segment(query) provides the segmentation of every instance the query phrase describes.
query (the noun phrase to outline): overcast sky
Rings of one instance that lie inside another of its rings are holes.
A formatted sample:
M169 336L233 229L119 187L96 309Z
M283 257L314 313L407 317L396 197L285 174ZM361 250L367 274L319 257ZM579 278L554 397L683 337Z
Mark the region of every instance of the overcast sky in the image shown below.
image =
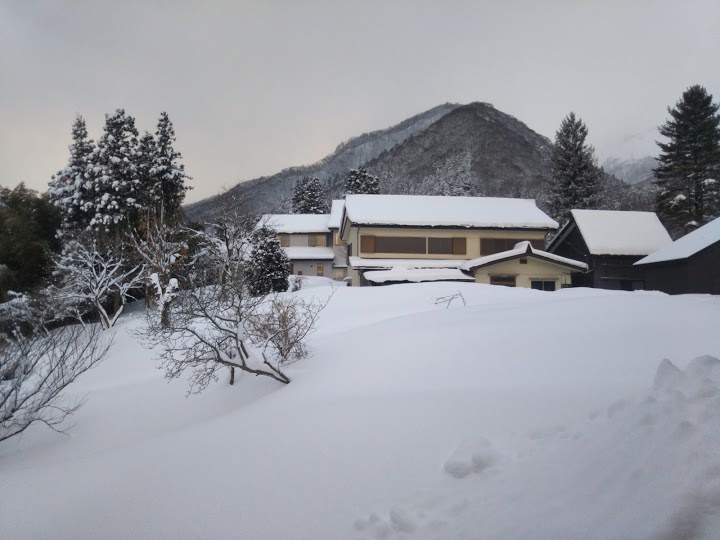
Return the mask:
M65 165L72 121L77 112L86 118L92 138L100 136L105 114L119 107L136 117L138 128L154 131L159 112L167 111L175 125L179 147L195 187L188 200L203 198L239 181L319 160L349 137L389 126L440 103L484 101L518 118L536 131L552 138L564 115L574 110L587 124L600 158L653 153L656 128L687 86L701 83L720 101L720 1L462 1L249 1L245 2L0 0L0 185L12 186L23 180L31 187L44 190L52 173Z

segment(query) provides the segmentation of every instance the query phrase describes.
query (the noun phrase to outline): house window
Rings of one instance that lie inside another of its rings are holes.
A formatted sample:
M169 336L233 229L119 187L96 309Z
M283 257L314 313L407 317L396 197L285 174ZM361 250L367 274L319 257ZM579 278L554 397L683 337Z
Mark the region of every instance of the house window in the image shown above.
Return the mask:
M536 290L549 291L556 291L556 282L553 280L531 280L531 288Z
M428 238L428 254L452 254L453 246L453 238Z
M291 263L290 266L290 274L294 274L295 273L294 270L294 264Z
M279 233L278 238L282 247L289 247L290 245L290 239L289 234L280 234Z
M325 235L319 234L309 234L308 237L308 247L326 247L326 239Z
M462 255L466 254L466 238L428 238L428 254L447 254Z
M324 276L324 264L318 263L317 266L317 276Z
M508 275L490 275L490 285L497 285L511 287L516 287L516 277Z
M512 250L517 243L523 241L522 239L510 239L488 238L481 239L480 254L484 256ZM528 240L534 249L540 250L544 250L544 240Z
M381 237L361 235L361 252L366 253L392 253L415 254L426 254L426 237Z
M483 238L481 241L480 251L481 255L490 255L506 251L511 250L518 241L519 240L509 239Z
M526 258L521 258L520 260L519 258L519 263L522 264L528 264L528 259Z

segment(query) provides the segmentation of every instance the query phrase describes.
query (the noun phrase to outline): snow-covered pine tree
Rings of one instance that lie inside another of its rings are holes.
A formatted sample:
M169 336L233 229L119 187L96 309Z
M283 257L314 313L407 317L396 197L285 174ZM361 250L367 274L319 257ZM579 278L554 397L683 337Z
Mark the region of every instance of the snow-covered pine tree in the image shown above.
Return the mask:
M658 158L659 165L654 171L659 190L656 200L656 211L674 238L680 236L705 224L720 215L720 116L718 112L720 105L713 103L713 97L701 85L694 85L686 90L673 109L667 107L671 118L659 128L660 134L667 138L668 142L658 142L661 152Z
M290 265L289 260L279 241L275 230L266 226L260 226L252 232L250 239L250 255L245 268L244 276L250 293L254 296L266 295L275 292L282 292L287 290L289 284L288 279L290 272Z
M136 154L136 164L139 183L137 201L142 206L140 219L142 223L141 227L149 231L151 226L150 222L154 216L154 209L159 206L159 202L161 197L160 186L157 177L155 168L156 152L156 143L152 134L146 131L140 138L138 142L138 150Z
M376 177L368 173L365 169L360 167L356 169L351 169L345 183L345 188L346 194L379 194L379 183Z
M554 218L562 224L567 220L570 210L592 208L596 206L598 194L600 189L600 174L594 152L594 148L586 143L588 129L584 123L572 112L564 118L557 133L552 153L552 176L549 187L548 200Z
M69 146L70 156L66 167L54 175L49 183L48 196L53 205L61 211L62 217L62 230L85 228L92 216L88 215L92 208L88 204L88 192L92 185L92 178L90 172L94 147L93 141L88 139L88 134L85 121L79 114L72 125L72 142Z
M138 134L133 117L126 115L124 109L117 109L114 113L107 115L103 134L98 142L96 151L93 156L94 162L93 166L94 186L92 201L93 216L88 225L93 228L118 231L121 223L136 223L141 205L139 200L142 196L137 168L138 154Z
M186 173L183 164L179 162L182 158L180 153L176 151L173 145L176 139L173 125L166 112L161 112L155 135L155 147L154 174L159 187L159 199L155 208L155 214L162 223L173 223L179 220L179 212L186 193L191 187L186 185L184 181L192 179Z
M327 210L327 205L323 188L319 179L314 177L305 177L296 183L292 199L293 214L324 214Z

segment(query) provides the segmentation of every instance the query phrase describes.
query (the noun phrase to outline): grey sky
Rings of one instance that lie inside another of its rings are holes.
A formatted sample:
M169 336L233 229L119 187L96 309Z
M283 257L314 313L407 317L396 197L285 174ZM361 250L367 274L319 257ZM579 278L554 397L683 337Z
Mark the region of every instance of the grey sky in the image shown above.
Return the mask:
M175 125L179 147L195 187L189 200L203 198L237 182L320 159L349 137L393 124L443 102L487 101L552 139L562 117L572 109L586 122L600 158L653 152L655 130L687 85L701 83L720 101L720 3L716 1L539 1L517 2L325 1L245 2L0 0L0 185L12 186L22 180L35 189L44 189L51 174L66 164L72 119L77 112L85 116L92 137L100 136L105 113L121 106L136 118L139 129L153 130L159 113L166 109Z

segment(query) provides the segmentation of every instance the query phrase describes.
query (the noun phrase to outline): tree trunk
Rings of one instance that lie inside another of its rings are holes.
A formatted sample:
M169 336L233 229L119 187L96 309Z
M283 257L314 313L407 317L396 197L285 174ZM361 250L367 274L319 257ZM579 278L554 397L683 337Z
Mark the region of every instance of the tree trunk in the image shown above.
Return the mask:
M230 385L234 385L235 377L235 369L236 368L232 367L230 369Z
M170 304L169 300L162 303L161 318L161 326L165 328L170 328Z

